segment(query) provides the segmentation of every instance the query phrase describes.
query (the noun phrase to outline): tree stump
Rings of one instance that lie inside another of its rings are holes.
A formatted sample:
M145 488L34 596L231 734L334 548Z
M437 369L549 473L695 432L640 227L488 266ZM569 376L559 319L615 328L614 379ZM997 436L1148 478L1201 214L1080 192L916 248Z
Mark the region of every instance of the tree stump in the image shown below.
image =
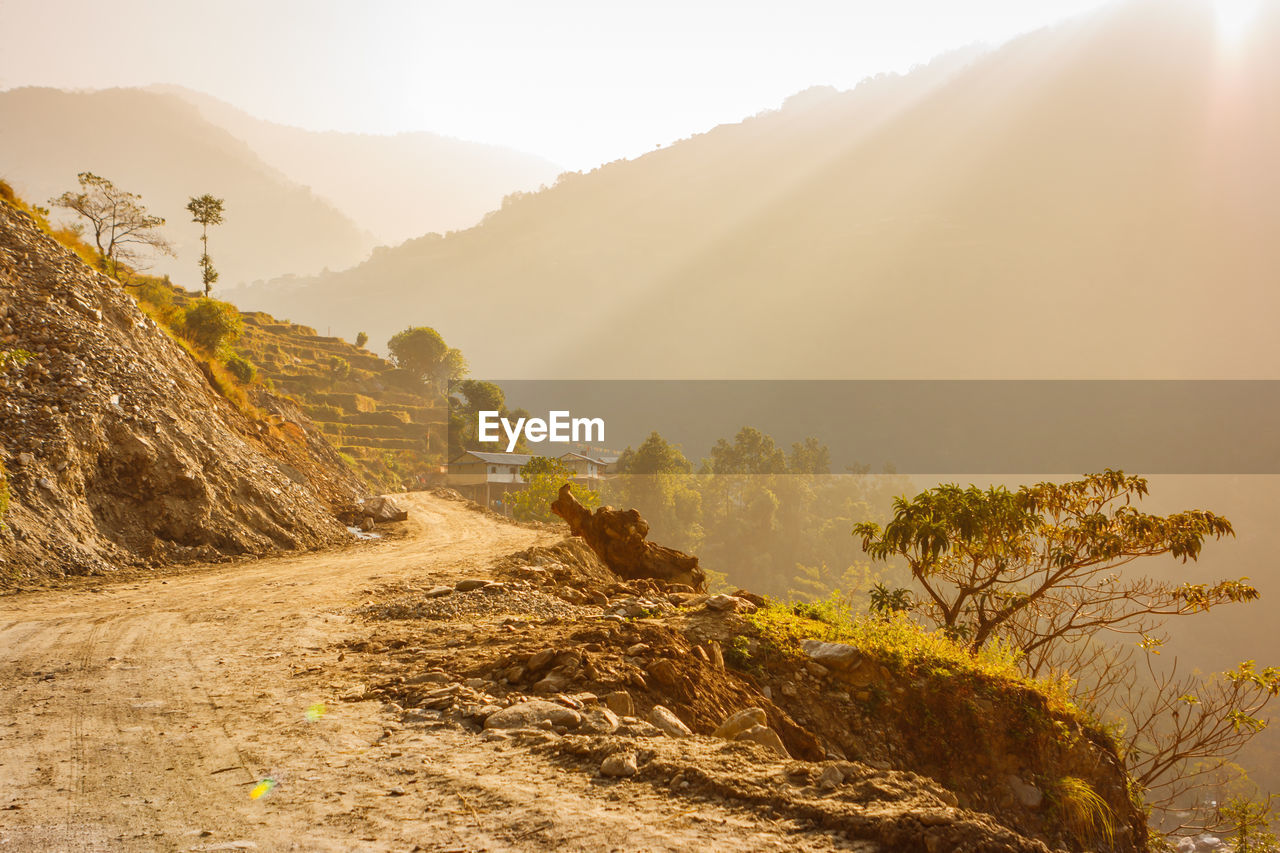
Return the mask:
M698 565L698 557L646 541L649 526L635 509L620 511L607 506L589 512L572 494L568 483L560 488L557 500L551 504L552 511L567 522L572 535L582 537L594 553L615 573L625 579L651 578L673 583L685 584L700 592L705 590L705 575Z

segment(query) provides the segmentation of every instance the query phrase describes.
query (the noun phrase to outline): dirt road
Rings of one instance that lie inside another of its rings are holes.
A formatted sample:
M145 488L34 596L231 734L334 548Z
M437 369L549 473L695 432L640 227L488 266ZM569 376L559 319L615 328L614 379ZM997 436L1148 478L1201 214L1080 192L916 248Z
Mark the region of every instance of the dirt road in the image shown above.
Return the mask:
M400 726L375 703L334 701L351 686L334 644L360 630L346 615L373 586L405 579L451 581L483 570L493 559L554 537L495 521L458 503L419 494L412 497L409 535L336 552L275 559L102 588L27 594L0 600L0 850L60 850L684 850L836 849L844 845L827 835L794 836L795 828L714 804L692 804L643 785L607 785L508 745L488 743L454 727Z

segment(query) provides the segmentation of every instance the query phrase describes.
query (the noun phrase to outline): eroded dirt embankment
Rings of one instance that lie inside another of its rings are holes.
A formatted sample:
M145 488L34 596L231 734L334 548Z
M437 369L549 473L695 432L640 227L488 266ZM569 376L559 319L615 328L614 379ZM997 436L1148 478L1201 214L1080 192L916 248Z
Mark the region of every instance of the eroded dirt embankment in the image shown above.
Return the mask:
M95 271L39 229L29 215L0 200L0 351L30 354L0 362L0 458L6 470L12 502L0 530L0 588L30 585L61 576L106 574L124 566L151 566L321 547L350 539L334 512L351 504L363 487L347 473L333 450L307 433L305 419L285 401L263 400L275 415L253 420L214 391L196 361L140 310L119 283Z
M850 848L825 832L796 834L801 827L791 819L763 817L727 804L689 802L644 785L602 786L596 778L522 746L486 742L452 724L404 723L383 710L380 701L339 701L366 682L344 644L364 638L368 627L351 617L380 583L454 583L521 549L554 541L549 533L504 524L455 503L417 494L407 499L412 515L403 536L335 553L308 554L208 569L162 581L15 595L0 600L0 846L13 851L85 850L118 851L250 849L323 851L380 850L832 850ZM268 777L277 783L264 797L250 795ZM454 623L454 638L464 637L470 616Z
M402 535L343 551L276 558L145 583L12 596L0 601L0 838L8 850L683 850L1038 851L1082 846L1057 836L1036 837L1036 815L980 805L972 794L903 768L908 752L806 761L793 753L836 747L796 702L817 701L809 694L764 696L771 675L738 673L719 665L735 615L686 595L615 579L584 550L548 531L516 526L439 496L413 495ZM759 743L707 736L723 715L755 705L794 755L786 757ZM673 738L645 718L663 702L700 736ZM554 718L524 717L530 699L556 707Z

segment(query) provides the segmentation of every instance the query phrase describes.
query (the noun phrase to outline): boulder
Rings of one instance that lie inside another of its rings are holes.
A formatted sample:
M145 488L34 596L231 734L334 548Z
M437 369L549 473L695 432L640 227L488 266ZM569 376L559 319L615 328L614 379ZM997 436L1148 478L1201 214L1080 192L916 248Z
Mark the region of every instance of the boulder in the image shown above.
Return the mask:
M605 696L605 701L609 710L621 717L627 717L634 716L634 706L632 698L628 692L624 691L616 691L610 693Z
M725 719L717 729L713 732L713 736L727 740L733 740L741 733L754 726L766 724L766 715L764 709L753 707L738 711Z
M582 723L582 716L576 711L554 702L539 700L532 700L511 706L489 716L485 721L485 729L534 728L548 722L551 726L575 729Z
M370 516L378 523L398 522L407 520L408 512L395 503L391 498L384 496L377 496L364 500L364 513Z
M826 789L832 789L844 783L844 775L839 768L834 765L827 765L820 774L818 781L819 787Z
M550 665L556 656L556 651L553 649L546 649L532 655L526 663L526 669L531 672L536 672L545 668Z
M1043 793L1035 786L1025 781L1017 775L1011 774L1007 777L1007 783L1020 804L1027 808L1038 809L1043 801Z
M735 737L735 741L748 741L757 743L772 749L784 757L790 757L778 734L772 729L764 725L756 725L741 732Z
M741 609L753 609L755 608L743 599L733 596L722 594L710 596L705 605L707 609L722 612L728 611L735 612Z
M601 775L608 777L630 777L635 775L638 771L636 754L632 752L619 752L606 757L603 761L600 768Z
M832 670L846 672L856 668L861 664L863 657L862 652L855 647L844 644L824 642L816 640L805 640L802 645L803 650L811 660Z
M488 579L476 578L471 578L462 580L456 583L454 587L456 591L463 592L471 591L484 588L488 586L493 582Z
M582 712L583 720L579 731L601 734L614 734L621 724L617 715L607 708L595 707Z
M692 732L673 712L661 705L655 705L650 714L651 721L661 730L670 737L676 738L691 737Z

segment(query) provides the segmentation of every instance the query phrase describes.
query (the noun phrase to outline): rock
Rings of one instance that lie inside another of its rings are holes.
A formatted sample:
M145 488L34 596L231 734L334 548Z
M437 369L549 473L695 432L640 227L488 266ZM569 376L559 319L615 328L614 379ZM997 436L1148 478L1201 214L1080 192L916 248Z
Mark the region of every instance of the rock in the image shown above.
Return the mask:
M465 579L456 583L454 589L459 592L464 592L476 590L490 585L493 582L487 579L474 578L470 579Z
M531 672L536 672L545 668L554 660L557 652L553 649L547 649L536 653L530 657L526 664L526 669Z
M600 774L607 777L630 777L635 775L638 771L636 754L632 752L619 752L606 757L600 765Z
M511 706L489 716L485 721L485 729L494 729L535 728L541 723L548 723L553 726L562 726L569 729L575 729L582 724L582 716L578 712L557 703L543 700L531 700Z
M850 645L826 642L815 640L805 640L801 646L811 660L829 669L846 672L859 666L863 660L863 655L858 649Z
M713 733L713 736L732 741L740 733L756 725L765 725L767 721L765 711L757 706L741 710L727 717Z
M691 731L672 711L661 705L655 705L650 714L651 721L668 736L676 738L688 737L692 735Z
M777 733L766 725L756 725L741 732L735 737L735 741L748 741L757 743L772 749L784 757L790 757Z
M453 594L455 588L448 586L436 586L424 593L424 598L431 599L443 597Z
M819 787L826 789L832 789L844 783L844 775L838 767L834 765L828 765L823 770L819 776L818 783Z
M725 667L722 648L719 643L713 640L709 642L707 646L709 658L711 663L716 669L723 670Z
M733 596L746 601L757 607L761 607L765 606L766 602L765 598L742 589L738 589L733 594Z
M649 527L636 510L617 511L609 507L600 507L593 512L582 506L571 493L568 483L559 490L557 499L551 506L552 511L567 522L572 535L582 537L594 553L616 574L625 579L650 578L683 584L696 590L705 589L705 574L698 564L698 558L669 548L645 541Z
M508 682L513 683L523 680L525 669L518 665L514 665L505 670L504 676Z
M1043 801L1043 793L1035 786L1026 782L1019 776L1011 774L1007 777L1007 783L1020 804L1026 808L1038 809Z
M53 481L45 477L38 478L37 484L42 488L48 491L53 491L55 487Z
M363 532L369 532L373 531L376 525L374 519L370 516L365 515L361 519L358 526Z
M405 679L404 684L411 685L430 683L438 683L442 684L451 682L451 677L446 673L439 671L430 671L411 676Z
M621 724L617 715L607 708L597 708L588 709L582 713L583 721L579 729L581 731L602 734L612 734L616 732Z
M568 686L568 682L563 676L556 674L551 674L534 683L531 689L534 693L546 695L560 693Z
M639 656L650 650L650 646L644 643L636 643L626 649L626 654L630 656Z
M676 685L680 680L677 668L673 661L664 658L653 661L646 669L647 674L658 683L668 687Z
M609 710L621 717L625 717L634 716L634 707L632 698L628 692L624 691L616 691L610 693L605 696L605 701Z
M367 499L364 503L364 513L370 516L378 523L398 522L407 520L408 513L388 497L378 496Z
M34 456L29 452L22 452L17 455L16 460L17 464L23 466L27 466L34 463Z
M742 599L736 597L723 594L718 594L710 597L707 601L705 606L708 609L722 612L727 611L732 611L736 612L739 608L749 604Z

